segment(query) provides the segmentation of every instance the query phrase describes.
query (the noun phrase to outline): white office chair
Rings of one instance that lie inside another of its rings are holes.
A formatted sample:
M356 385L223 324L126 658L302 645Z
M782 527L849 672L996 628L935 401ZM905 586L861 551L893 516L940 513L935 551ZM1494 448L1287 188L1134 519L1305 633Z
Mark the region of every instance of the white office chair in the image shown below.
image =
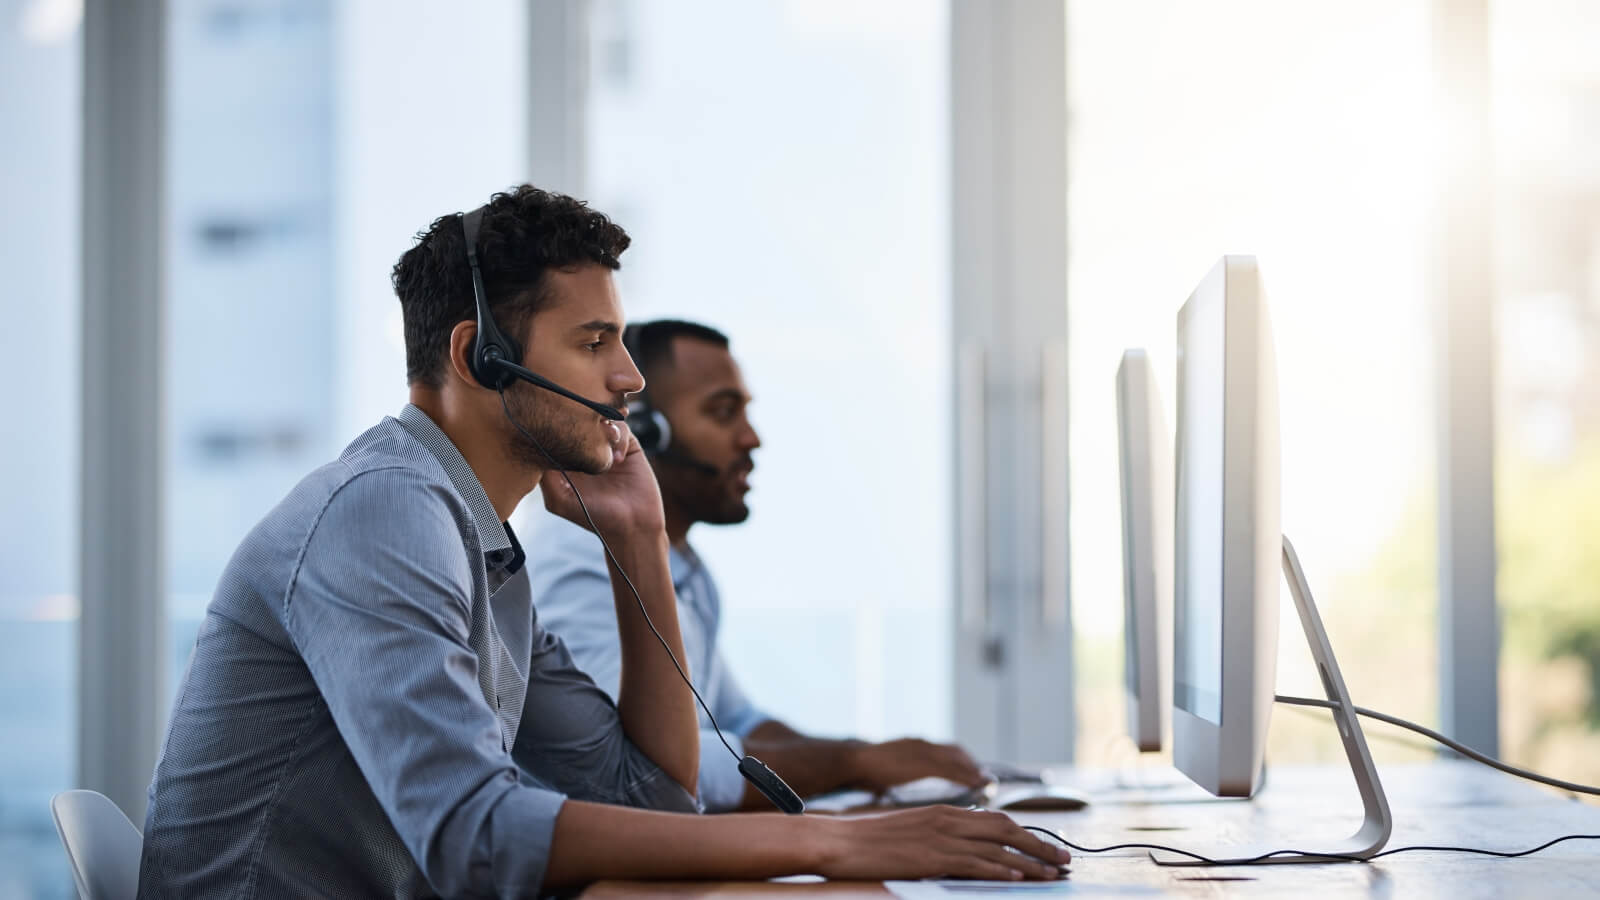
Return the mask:
M52 814L71 866L77 891L82 900L136 900L142 845L142 834L113 801L101 794L90 790L70 790L55 795L51 802Z

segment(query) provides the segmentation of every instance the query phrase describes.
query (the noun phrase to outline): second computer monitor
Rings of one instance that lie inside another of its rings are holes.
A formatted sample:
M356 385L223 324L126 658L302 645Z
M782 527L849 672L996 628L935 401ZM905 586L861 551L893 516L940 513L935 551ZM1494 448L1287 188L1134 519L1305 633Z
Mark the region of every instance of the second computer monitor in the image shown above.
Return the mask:
M1281 554L1278 407L1275 359L1266 306L1254 257L1226 256L1207 274L1179 312L1174 609L1173 749L1175 765L1203 788L1219 796L1251 796L1258 790L1275 684Z
M1117 374L1117 397L1124 598L1125 681L1128 733L1142 752L1161 751L1170 693L1172 643L1173 513L1172 443L1150 359L1142 349L1125 350Z

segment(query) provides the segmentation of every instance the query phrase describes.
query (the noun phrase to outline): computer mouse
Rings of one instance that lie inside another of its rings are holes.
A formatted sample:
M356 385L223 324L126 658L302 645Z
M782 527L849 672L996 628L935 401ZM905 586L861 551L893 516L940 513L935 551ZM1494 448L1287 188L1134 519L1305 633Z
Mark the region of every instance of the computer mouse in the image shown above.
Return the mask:
M1084 808L1089 802L1086 797L1061 785L1043 784L1030 784L1014 787L1010 787L999 790L987 806L993 809L1024 812L1073 811Z

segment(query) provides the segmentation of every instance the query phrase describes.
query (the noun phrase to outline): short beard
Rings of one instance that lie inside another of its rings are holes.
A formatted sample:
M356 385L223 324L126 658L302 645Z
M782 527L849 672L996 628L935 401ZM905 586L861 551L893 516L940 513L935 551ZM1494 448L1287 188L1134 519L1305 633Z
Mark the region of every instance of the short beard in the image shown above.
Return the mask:
M511 458L526 466L544 469L552 467L594 475L601 474L610 467L610 458L599 460L590 457L580 431L566 419L572 412L564 408L572 402L553 395L533 386L517 384L507 388L503 395L505 405L514 422L507 422L507 451Z
M706 486L707 477L697 472L688 471L669 462L663 463L658 461L654 469L663 497L685 513L690 524L729 525L744 523L750 514L749 505L742 499L733 499L719 496Z
M750 514L749 505L741 500L734 504L720 505L700 520L706 524L715 525L727 525L740 524L747 520Z

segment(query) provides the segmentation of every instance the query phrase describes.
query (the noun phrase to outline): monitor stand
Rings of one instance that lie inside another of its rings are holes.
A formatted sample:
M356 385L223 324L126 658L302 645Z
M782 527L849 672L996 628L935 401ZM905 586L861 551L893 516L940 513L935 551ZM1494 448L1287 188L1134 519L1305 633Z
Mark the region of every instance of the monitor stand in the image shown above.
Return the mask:
M1358 861L1368 859L1387 843L1394 821L1362 730L1296 553L1287 536L1283 538L1282 563L1303 628L1328 699L1334 704L1332 712L1364 806L1364 820L1358 831L1349 839L1301 851L1302 842L1285 838L1257 846L1227 846L1208 853L1203 847L1195 850L1220 865L1302 863ZM1212 865L1169 851L1151 851L1151 858L1158 864L1172 866ZM1287 849L1296 851L1256 860L1261 855Z

